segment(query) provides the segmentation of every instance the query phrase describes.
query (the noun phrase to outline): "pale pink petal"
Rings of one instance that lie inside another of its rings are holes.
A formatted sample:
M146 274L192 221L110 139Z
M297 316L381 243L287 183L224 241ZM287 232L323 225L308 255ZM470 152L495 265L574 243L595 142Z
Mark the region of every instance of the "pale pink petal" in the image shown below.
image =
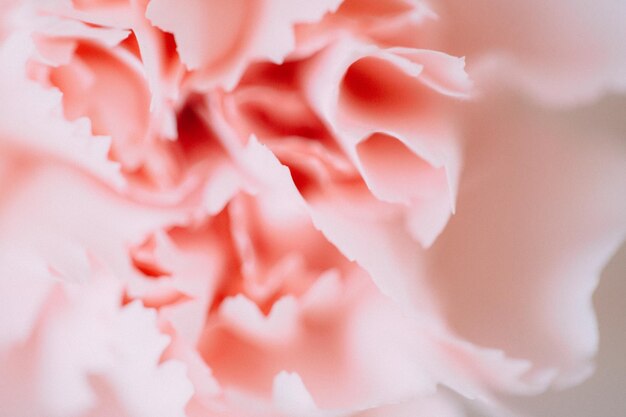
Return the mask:
M290 373L283 371L274 378L273 385L273 401L276 407L283 413L292 415L304 414L312 411L316 409L315 403L300 377L297 373Z
M128 170L136 169L144 157L148 130L150 95L141 69L134 61L134 57L120 49L116 49L110 52L102 48L80 45L76 50L71 61L66 65L53 69L51 73L51 82L63 92L64 113L71 121L80 117L88 117L91 122L92 130L95 134L110 136L112 140L112 154Z
M431 250L423 255L436 297L440 302L444 316L458 333L477 345L501 349L510 357L531 361L532 368L526 377L530 381L552 371L555 385L569 385L588 375L591 359L597 348L597 330L591 300L600 271L626 233L626 152L617 109L624 104L619 100L571 112L550 112L532 107L515 98L496 96L467 111L464 127L467 140L467 157L457 213Z
M0 288L0 306L0 351L25 342L32 334L42 306L46 299L50 294L56 281L49 270L47 265L35 256L12 250L8 244L0 245L2 252L0 256Z
M221 243L214 239L215 235L210 231L211 223L187 229L173 227L167 231L160 231L151 236L131 253L135 268L139 269L143 276L130 282L128 289L128 297L140 299L145 303L159 308L161 318L165 319L176 329L176 337L192 345L196 343L206 321L205 313L220 283L220 278L225 270L227 261ZM140 255L144 249L144 256Z
M126 29L131 27L135 18L132 6L137 3L141 3L145 0L56 0L45 0L38 3L34 2L39 9L46 14L49 13L68 17L95 25Z
M121 307L121 286L111 277L92 271L83 283L58 283L45 304L41 304L37 330L19 350L0 353L3 368L11 371L0 376L2 389L3 410L15 415L77 416L94 415L103 408L120 412L125 416L184 416L184 407L191 394L192 388L185 376L181 364L172 362L159 364L160 356L169 339L157 330L155 314L137 303ZM18 401L10 399L14 395Z
M295 48L293 28L295 23L316 21L322 17L325 12L335 9L341 0L327 0L316 2L303 1L271 0L252 2L241 0L230 1L226 4L214 1L188 0L181 3L171 0L151 0L148 6L147 16L155 25L163 30L174 34L181 59L189 69L198 70L198 85L208 87L220 85L232 90L248 64L254 60L263 59L279 63Z
M454 57L446 53L431 50L404 48L390 48L396 54L404 57L424 67L419 77L420 81L432 89L444 95L464 99L471 97L472 83L465 69L465 59Z
M419 251L420 245L413 238L405 226L404 220L387 207L383 207L363 190L355 190L329 186L322 194L307 199L313 221L329 240L337 246L346 257L359 263L371 276L382 292L409 310L415 308L428 312L437 301L430 293L425 279L423 267L416 255Z
M105 186L77 170L53 163L45 164L25 157L20 166L12 172L12 186L0 189L2 211L0 215L0 245L12 247L14 251L22 252L27 256L36 256L58 275L70 280L83 279L87 256L105 264L123 280L137 273L133 268L128 251L129 246L142 241L154 229L182 221L186 217L180 212L147 207L124 199ZM15 158L19 158L20 153L9 153Z
M274 303L268 315L264 316L257 305L243 295L239 295L232 298L228 298L222 302L219 312L221 324L228 326L236 333L245 338L251 338L257 342L261 341L265 343L274 344L290 343L297 334L298 304L293 297L284 297Z
M180 339L173 334L171 343L164 354L164 358L178 361L184 363L187 368L187 376L192 383L194 388L193 396L187 405L186 412L190 415L195 415L192 410L202 410L206 407L214 406L216 401L222 393L222 389L204 360L201 357L193 345L189 345L186 341Z
M117 164L108 160L107 155L110 145L110 139L106 137L93 137L90 131L90 123L84 118L70 123L63 118L61 100L61 95L57 90L44 88L26 77L26 62L33 45L25 36L16 35L2 44L0 51L0 92L3 97L19 97L20 99L6 101L0 119L1 148L7 147L23 149L45 156L62 159L82 167L89 172L119 186L123 183Z
M357 304L351 317L349 335L352 344L350 348L354 359L359 365L359 373L363 378L362 386L368 386L371 391L368 396L371 405L378 405L419 395L433 394L438 383L445 385L470 398L495 403L494 392L501 391L520 394L530 394L543 389L550 375L534 375L532 380L527 374L532 365L529 361L509 358L501 351L483 348L463 340L454 334L441 322L436 310L422 311L418 314L407 313L402 307L380 293L369 283L359 295L361 302Z
M574 104L581 101L592 99L606 91L626 91L626 78L623 69L626 64L626 48L621 40L626 36L626 27L622 24L626 17L626 3L619 1L603 0L592 3L583 0L543 2L539 0L502 2L497 0L480 0L469 3L462 0L436 0L432 4L441 18L436 26L444 29L438 38L440 46L447 51L467 56L471 71L477 78L479 85L493 83L494 78L501 83L518 86L532 95L552 104Z

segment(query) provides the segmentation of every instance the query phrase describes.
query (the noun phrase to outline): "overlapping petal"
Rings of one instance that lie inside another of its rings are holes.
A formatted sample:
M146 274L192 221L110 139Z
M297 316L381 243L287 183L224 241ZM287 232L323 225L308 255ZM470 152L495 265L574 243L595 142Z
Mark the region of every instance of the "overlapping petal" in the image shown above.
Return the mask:
M227 4L217 1L187 0L181 3L170 0L152 0L148 7L147 16L155 25L163 30L174 34L182 60L189 69L196 70L197 79L196 84L202 88L220 86L230 89L234 87L248 65L255 60L266 60L280 64L295 47L294 24L317 21L327 12L336 9L341 2L337 0L327 0L315 2L300 1L270 0L257 2L244 0L231 1Z
M578 16L583 4L497 4L483 0L468 8L455 0L439 0L430 7L418 0L231 1L195 0L30 0L0 5L0 93L8 99L0 117L0 361L0 403L12 416L313 416L463 415L447 389L501 411L501 394L527 395L580 382L590 373L598 336L590 301L601 268L626 235L626 152L620 98L611 98L574 110L548 110L535 102L573 106L623 88L621 45L608 41L621 33L619 5L603 0L596 5L597 16ZM577 23L555 32L555 17ZM475 91L461 56L478 83Z

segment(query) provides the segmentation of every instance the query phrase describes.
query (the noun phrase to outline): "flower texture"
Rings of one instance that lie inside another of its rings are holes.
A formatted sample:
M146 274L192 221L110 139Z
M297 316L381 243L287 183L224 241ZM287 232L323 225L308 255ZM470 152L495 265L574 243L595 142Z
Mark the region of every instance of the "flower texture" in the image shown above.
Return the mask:
M596 16L580 15L584 2L553 1L546 12L572 17L571 27L554 35L554 22L534 19L542 4L481 0L471 8L459 1L381 0L24 0L0 4L0 258L0 415L16 417L390 416L463 417L462 397L495 414L510 413L507 396L534 394L580 382L591 373L598 337L591 301L600 271L626 235L626 132L615 113L625 108L620 97L603 98L605 92L623 90L626 49L608 39L623 29L624 8L608 0L598 2ZM577 43L578 27L585 29L585 43Z

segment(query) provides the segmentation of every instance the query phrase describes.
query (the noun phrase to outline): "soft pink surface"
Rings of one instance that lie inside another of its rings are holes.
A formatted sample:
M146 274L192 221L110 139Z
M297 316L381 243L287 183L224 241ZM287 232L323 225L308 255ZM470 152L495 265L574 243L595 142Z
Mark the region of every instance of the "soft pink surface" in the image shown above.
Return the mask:
M612 121L541 106L586 105L590 115L616 109L595 108L591 100L606 90L625 86L620 71L626 52L608 39L620 30L612 19L626 11L607 0L594 5L597 14L585 16L583 2L552 2L544 11L572 19L561 33L535 16L540 5L479 1L471 10L454 0L440 0L429 6L417 0L243 1L183 0L31 0L0 3L0 368L0 414L14 417L179 416L463 416L450 390L503 413L503 395L529 395L578 383L592 372L598 333L590 300L600 272L626 233L626 142ZM571 52L579 27L587 35L576 51L595 55L589 60Z

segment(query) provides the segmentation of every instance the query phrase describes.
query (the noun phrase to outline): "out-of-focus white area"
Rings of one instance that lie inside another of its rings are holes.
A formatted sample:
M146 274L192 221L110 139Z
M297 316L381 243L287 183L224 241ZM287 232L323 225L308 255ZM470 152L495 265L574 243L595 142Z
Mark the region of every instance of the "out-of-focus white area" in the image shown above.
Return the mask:
M540 396L515 399L513 403L517 410L527 414L523 417L626 417L626 244L624 244L604 270L600 284L594 296L594 301L600 332L600 344L595 373L581 385L562 391L552 391ZM484 417L478 413L469 413L469 417Z

